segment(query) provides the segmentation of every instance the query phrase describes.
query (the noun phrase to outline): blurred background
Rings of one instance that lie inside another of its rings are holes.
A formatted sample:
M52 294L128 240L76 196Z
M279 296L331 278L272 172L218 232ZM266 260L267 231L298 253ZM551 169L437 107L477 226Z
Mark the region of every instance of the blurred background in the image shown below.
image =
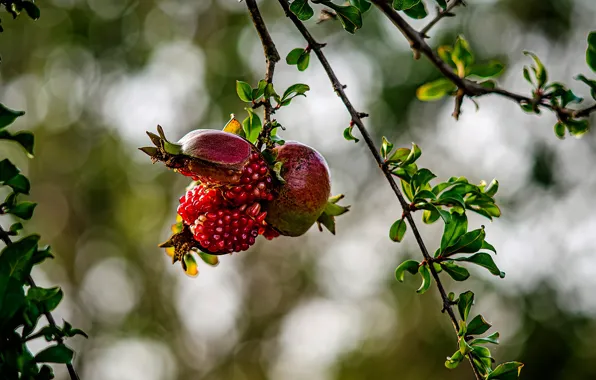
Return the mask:
M36 157L29 161L14 144L0 144L0 156L8 156L32 179L32 200L40 204L26 230L39 233L53 247L57 258L36 268L33 276L41 286L61 285L66 297L55 313L88 332L90 339L74 338L68 342L77 352L75 364L83 380L255 379L313 380L400 379L473 379L467 362L451 372L442 363L456 348L455 337L435 288L420 297L415 292L419 279L396 283L393 270L404 258L421 256L410 233L402 244L391 243L387 230L402 211L364 144L345 141L341 135L350 119L314 55L306 72L280 62L273 80L278 91L298 81L312 86L307 98L298 98L275 116L288 129L281 136L313 146L326 157L331 168L334 194L344 193L352 211L338 219L336 236L313 229L300 238L260 239L249 251L224 257L215 269L199 262L199 277L189 278L156 245L166 239L187 180L155 164L136 148L150 143L145 133L160 123L173 141L194 128L223 128L232 112L244 119L243 103L235 95L235 79L255 83L265 75L262 48L243 4L233 0L51 0L38 2L42 16L36 23L24 15L16 20L2 12L4 31L0 36L0 101L11 108L28 112L13 127L36 132ZM493 350L498 361L523 360L523 379L596 379L596 206L593 195L596 190L596 135L590 131L583 139L558 140L553 134L554 115L526 115L515 103L492 96L478 99L479 111L467 100L459 123L451 119L452 100L424 103L415 100L415 88L440 75L425 59L415 61L404 38L374 8L365 15L364 28L351 37L336 21L306 23L318 40L328 44L324 50L357 109L371 114L365 121L377 141L384 135L401 147L416 141L424 151L420 163L441 177L466 176L475 182L497 178L501 185L497 198L504 216L494 221L471 217L470 228L486 224L487 238L498 250L497 265L508 274L502 281L480 268L471 268L473 279L463 286L445 278L447 289L457 292L472 289L478 297L473 312L483 314L501 334L502 345ZM457 17L445 19L432 31L431 45L450 43L462 32L470 42L478 60L499 58L508 64L499 83L509 90L529 94L529 85L522 79L523 49L535 51L549 69L550 79L567 83L578 95L590 98L587 87L571 78L579 73L590 74L584 58L587 34L596 28L596 3L592 0L469 0L467 8L456 7ZM283 58L293 48L307 46L275 1L260 1L264 18ZM420 227L431 250L438 246L441 224ZM57 379L68 379L64 367L56 366ZM46 345L42 339L31 346L37 351Z

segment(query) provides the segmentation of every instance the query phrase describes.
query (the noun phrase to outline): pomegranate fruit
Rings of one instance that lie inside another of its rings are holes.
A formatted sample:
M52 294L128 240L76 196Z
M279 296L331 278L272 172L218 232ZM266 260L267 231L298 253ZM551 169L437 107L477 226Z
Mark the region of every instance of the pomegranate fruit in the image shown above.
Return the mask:
M274 157L276 154L276 161L282 163L280 174L285 182L277 189L275 198L266 204L265 209L267 213L266 222L281 234L288 236L298 236L303 234L314 224L324 211L330 196L330 177L328 165L322 155L312 148L299 142L287 141L285 144L274 148Z

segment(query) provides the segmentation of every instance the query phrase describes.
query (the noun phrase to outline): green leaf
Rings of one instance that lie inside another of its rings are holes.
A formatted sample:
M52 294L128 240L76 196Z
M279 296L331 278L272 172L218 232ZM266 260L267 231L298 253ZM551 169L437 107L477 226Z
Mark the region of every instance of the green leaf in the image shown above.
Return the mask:
M63 294L62 290L58 287L51 288L47 289L39 287L31 287L27 293L27 300L35 302L42 306L44 312L49 312L55 309L63 298Z
M305 49L301 48L296 48L292 50L291 50L286 57L286 63L290 65L296 65L301 55L304 53Z
M495 179L493 179L490 183L484 190L484 194L488 195L486 196L495 197L493 196L497 193L499 186L499 182Z
M0 182L5 182L11 179L16 176L19 172L19 170L7 159L3 159L5 160L0 161Z
M236 81L236 91L238 96L242 101L247 102L251 102L253 101L252 94L252 88L248 83L241 81Z
M16 111L8 108L2 104L0 102L0 130L13 123L16 119L17 118L24 115L26 113L23 111Z
M395 275L397 281L402 282L404 281L404 276L406 271L407 271L413 275L414 275L419 272L418 271L419 266L420 262L413 260L407 260L403 262L396 268Z
M556 136L560 139L564 139L565 138L566 128L565 130L565 125L560 122L557 122L554 126L554 131Z
M569 119L565 121L565 125L569 131L572 136L579 138L585 134L589 129L589 120L587 119L573 120L575 119Z
M458 206L463 208L467 207L466 206L465 202L461 194L457 190L452 189L444 191L438 198L436 203L442 205L454 207L452 206Z
M440 264L443 270L447 273L456 281L463 281L470 277L469 271L465 268L452 263L453 262L443 262Z
M4 182L4 184L10 186L16 193L29 194L30 188L30 183L28 179L24 176L22 174L18 174L9 180Z
M592 31L588 36L588 47L586 51L586 61L589 66L592 70L596 72L596 31Z
M26 152L29 157L33 157L34 141L34 135L30 132L26 131L22 131L12 134L5 130L0 130L0 140L4 139L5 140L11 140L16 142L21 145Z
M418 271L420 274L422 278L422 283L418 290L417 288L417 293L422 294L423 294L430 288L432 281L431 283L431 278L430 271L427 264L424 265L420 266L419 265Z
M462 215L455 213L451 215L450 222L445 224L440 246L440 252L442 252L450 246L454 245L457 240L464 234L466 233L468 225L466 214Z
M416 91L416 95L419 100L424 101L431 101L440 99L456 90L457 88L449 79L445 78L441 78L430 82L426 83L418 88Z
M419 3L408 9L404 9L404 13L411 18L416 19L421 19L425 18L428 14L424 2L420 1Z
M406 148L398 148L398 149L394 151L392 155L387 159L387 162L394 163L400 163L406 160L409 155L411 151L410 149Z
M77 335L80 335L86 337L84 338L88 338L88 335L83 331L79 329L73 328L72 327L70 323L66 321L64 321L64 326L62 330L65 336L68 337L73 337Z
M365 13L366 12L371 8L372 4L366 0L349 0L350 4L356 7L360 10L361 13Z
M263 79L259 81L258 84L257 88L252 90L252 98L255 100L259 99L260 97L264 95L264 92L267 85L268 84L266 80Z
M72 350L63 344L56 344L58 345L48 347L40 352L35 356L35 361L39 363L43 363L47 362L54 363L70 364L72 361L74 353Z
M458 349L452 356L448 357L447 356L447 361L445 363L445 367L449 369L455 369L462 362L465 357Z
M413 175L411 183L413 187L415 192L417 192L425 187L432 179L436 178L436 175L426 168L422 168ZM432 197L435 198L433 193Z
M459 295L458 302L458 310L463 321L467 321L468 316L471 308L474 301L474 293L470 291L467 291Z
M435 0L435 1L444 11L447 7L447 3L446 0Z
M9 232L14 233L18 232L18 231L23 229L23 227L22 223L18 222L17 222L13 224L12 224L9 229Z
M314 15L314 11L310 5L308 4L308 0L294 0L290 6L291 12L295 14L300 21L305 21L310 19Z
M358 29L362 28L362 16L360 10L356 7L352 5L346 5L344 6L335 4L329 1L321 1L321 3L335 10L337 16L345 30L353 34Z
M405 221L403 219L399 219L391 226L389 235L390 239L396 242L401 242L403 239L405 235L407 229L407 225Z
M412 8L421 2L421 0L393 0L393 4L392 5L395 10L400 11Z
M305 93L311 89L308 85L304 84L297 83L297 84L292 85L286 89L281 98L281 104L285 106L289 104L292 99L297 96L306 96Z
M541 61L537 56L537 55L533 53L528 51L524 51L525 55L530 57L534 60L535 66L531 68L533 68L537 82L538 88L543 87L546 83L548 79L547 71Z
M392 143L383 136L382 139L382 144L380 149L380 153L382 157L386 160L388 155L393 150L394 144Z
M470 341L470 344L472 345L489 344L487 343L495 344L499 344L499 334L500 333L496 332L484 338L477 338Z
M494 60L489 62L481 64L474 64L466 69L467 75L471 75L482 78L490 78L498 76L502 73L504 69L504 65L500 62Z
M414 200L412 201L416 202L427 199L433 200L436 198L434 194L429 190L419 190L414 196ZM437 215L437 218L441 216L439 215Z
M517 362L509 362L498 365L488 376L486 380L499 379L505 379L505 375L511 374L516 375L513 378L519 377L520 372L524 365L523 363Z
M485 347L479 346L475 346L470 348L472 348L472 350L471 351L473 355L479 358L491 358L491 353L489 349Z
M305 53L300 56L297 63L297 67L299 71L304 71L308 68L310 59L310 52L306 52L306 50L305 49Z
M486 241L483 241L481 249L486 249L491 251L495 253L495 254L497 253L495 248L491 244Z
M35 20L39 19L40 15L40 11L39 9L33 2L29 1L24 1L19 5L21 5L31 19Z
M437 49L437 53L441 59L443 61L453 68L456 68L456 65L452 58L453 49L451 46L445 45L441 46Z
M475 230L466 233L459 237L456 242L449 246L443 250L441 256L445 257L453 255L459 253L474 253L481 249L485 236L485 232L483 228Z
M574 79L578 80L583 82L590 87L590 89L591 95L594 100L596 100L596 82L595 80L591 80L580 74L581 75L577 75Z
M459 351L463 354L461 355L466 355L472 351L473 349L467 342L465 339L461 338L460 338L458 342L459 344Z
M465 38L461 35L457 37L453 50L451 58L462 73L466 73L464 69L468 67L474 63L474 58L470 48L469 44Z
M35 208L37 205L36 203L28 201L24 201L16 204L15 206L8 208L7 213L14 215L22 219L27 220L31 219Z
M498 276L501 278L505 278L505 272L500 271L494 262L492 257L487 253L481 252L473 255L469 257L463 257L452 259L455 261L460 261L473 263L477 265L481 266L489 270L492 275Z
M412 202L414 198L413 193L411 187L409 183L402 179L400 179L403 192L407 199L411 202Z
M345 129L343 133L343 137L348 141L354 141L355 143L359 142L359 139L353 136L352 132L353 128L353 126L350 126Z
M419 147L414 143L412 143L412 148L408 156L400 165L402 168L415 162L421 155L421 151Z
M526 81L528 82L532 85L534 85L533 81L530 76L529 70L527 66L524 66L523 71L523 75Z
M475 317L468 323L467 332L468 335L479 335L484 333L493 326L485 320L482 316L483 315L478 315Z

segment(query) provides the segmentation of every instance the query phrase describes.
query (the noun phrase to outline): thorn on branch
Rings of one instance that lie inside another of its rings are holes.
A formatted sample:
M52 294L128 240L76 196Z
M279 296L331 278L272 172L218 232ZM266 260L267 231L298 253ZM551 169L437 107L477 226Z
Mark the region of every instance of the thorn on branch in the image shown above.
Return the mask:
M364 118L369 117L369 114L362 112L358 112L357 115L360 118Z

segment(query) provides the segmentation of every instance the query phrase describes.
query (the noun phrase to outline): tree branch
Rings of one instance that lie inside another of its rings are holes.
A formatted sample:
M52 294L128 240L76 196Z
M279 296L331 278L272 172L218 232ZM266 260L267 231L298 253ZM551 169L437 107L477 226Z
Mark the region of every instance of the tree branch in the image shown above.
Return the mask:
M436 54L428 44L425 39L428 26L432 27L437 21L434 20L426 27L419 32L414 29L401 17L397 11L392 8L391 4L381 0L370 0L396 27L405 37L414 51L416 56L421 54L427 57L431 62L442 74L459 88L466 95L472 97L476 97L489 94L496 94L514 101L519 104L524 103L532 104L536 102L536 99L513 93L498 87L492 88L486 88L477 83L464 78L459 77L455 71ZM592 112L596 112L596 105L578 110L560 107L556 107L546 102L538 101L537 105L554 111L559 119L567 117L588 117ZM459 112L454 112L454 116L459 115ZM458 2L456 0L452 5Z
M426 247L412 216L408 203L401 192L391 173L385 164L371 136L365 126L362 120L363 114L357 111L353 106L344 91L344 87L335 74L328 60L322 51L323 44L318 43L313 37L305 26L290 10L287 0L278 0L287 15L291 20L315 53L327 74L336 93L341 99L351 116L353 124L357 127L377 164L382 171L390 186L397 198L403 210L404 215L410 226L425 260L429 263L428 267L436 283L443 302L443 308L449 316L455 331L459 330L457 319L453 310L451 302L437 272L432 264L433 260ZM471 355L467 355L477 380L483 379L473 364Z
M437 24L442 18L447 17L451 17L455 15L451 11L459 5L466 5L463 0L453 0L448 4L447 8L438 12L434 19L431 20L426 26L422 28L420 32L425 38L429 38L427 34L433 26Z
M0 239L8 246L13 244L7 232L0 225ZM66 366L71 380L79 380L79 377L72 363L67 363ZM46 311L43 312L50 326L58 328L53 316L50 312ZM29 275L27 279L28 283L33 287L37 287L32 277ZM63 338L59 336L56 336L56 342L59 344L63 344L64 342Z
M246 4L253 23L261 40L266 60L266 65L265 80L268 84L272 83L276 63L280 61L280 56L268 31L255 0L246 0ZM268 142L270 134L272 130L271 116L273 112L273 108L269 99L263 99L264 113L264 119L263 126L258 138L257 147L260 150L264 142Z

